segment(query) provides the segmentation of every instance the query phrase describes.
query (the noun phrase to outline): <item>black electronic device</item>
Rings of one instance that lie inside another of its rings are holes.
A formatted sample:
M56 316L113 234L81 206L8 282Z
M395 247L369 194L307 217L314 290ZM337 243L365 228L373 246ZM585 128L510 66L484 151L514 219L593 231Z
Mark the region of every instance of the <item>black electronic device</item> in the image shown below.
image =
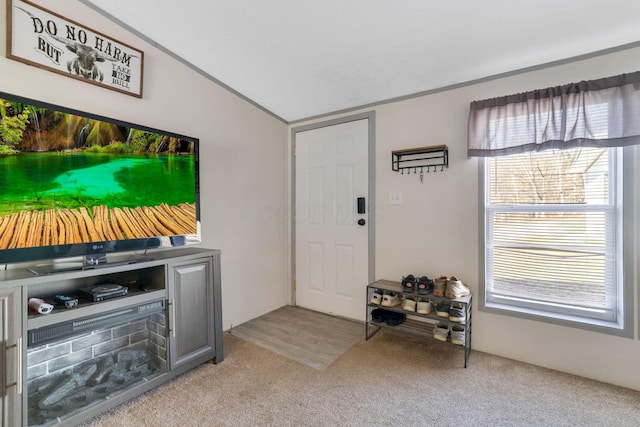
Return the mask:
M101 284L90 287L80 288L78 291L79 296L91 302L97 302L113 298L124 296L128 295L128 287L116 284L106 283L108 284Z
M20 182L20 185L0 185L0 217L8 219L0 223L0 259L2 264L29 262L28 270L37 275L96 268L143 261L135 252L182 246L200 243L199 156L199 140L194 138L0 92L1 114L15 122L14 142L5 144L20 150L9 149L11 155L0 156L0 183ZM113 232L70 237L71 233L59 236L55 242L38 237L38 228L27 225L28 217L43 214L43 230L63 222L70 227L100 228L101 218L119 218L109 226L121 229ZM15 229L22 230L20 245L8 245ZM135 210L135 215L119 215L119 211ZM166 183L161 191L156 191L158 182ZM8 225L14 216L19 219L17 224ZM43 206L54 206L46 215ZM157 215L162 216L162 223L157 221ZM130 255L117 258L118 253Z
M63 304L68 309L76 307L78 304L78 299L67 295L65 295L59 294L55 296L55 300L60 303Z

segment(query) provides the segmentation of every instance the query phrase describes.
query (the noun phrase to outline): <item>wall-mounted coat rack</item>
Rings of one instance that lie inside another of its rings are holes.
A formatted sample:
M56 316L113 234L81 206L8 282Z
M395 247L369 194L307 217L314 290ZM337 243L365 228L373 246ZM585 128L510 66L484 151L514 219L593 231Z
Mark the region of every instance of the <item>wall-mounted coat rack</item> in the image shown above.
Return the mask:
M439 170L443 171L445 167L448 168L448 147L444 145L431 146L399 150L392 151L392 171L401 171L401 174L419 173L421 182L423 182L424 171L428 173L431 171L436 172Z

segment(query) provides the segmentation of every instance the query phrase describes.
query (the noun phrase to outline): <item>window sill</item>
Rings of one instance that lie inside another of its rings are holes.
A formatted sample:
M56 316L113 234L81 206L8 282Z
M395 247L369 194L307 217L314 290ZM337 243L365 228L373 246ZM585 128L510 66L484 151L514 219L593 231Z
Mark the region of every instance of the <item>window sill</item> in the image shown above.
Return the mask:
M633 338L633 330L626 330L621 320L617 322L613 322L585 318L576 316L566 315L530 309L491 302L480 302L478 311L514 317L541 322L601 333L620 337Z

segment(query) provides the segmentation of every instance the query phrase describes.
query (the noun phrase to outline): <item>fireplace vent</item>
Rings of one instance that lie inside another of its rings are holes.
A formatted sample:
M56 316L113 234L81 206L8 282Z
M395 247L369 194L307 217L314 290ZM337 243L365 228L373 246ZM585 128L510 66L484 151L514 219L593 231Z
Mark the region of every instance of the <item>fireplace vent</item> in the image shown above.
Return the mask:
M122 309L118 309L85 317L78 319L67 321L28 331L28 347L33 347L48 343L57 340L69 337L81 332L92 331L110 327L116 324L134 320L138 318L147 316L152 313L163 312L165 308L165 300L157 300Z

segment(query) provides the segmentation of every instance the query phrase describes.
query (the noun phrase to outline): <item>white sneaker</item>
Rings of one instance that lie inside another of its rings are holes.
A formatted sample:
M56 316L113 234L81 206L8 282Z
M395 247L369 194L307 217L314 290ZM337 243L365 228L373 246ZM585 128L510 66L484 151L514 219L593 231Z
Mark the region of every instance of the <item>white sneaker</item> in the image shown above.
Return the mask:
M432 304L431 300L419 300L417 303L417 313L422 314L426 314L426 315L430 314L433 308L433 304Z
M466 296L470 294L470 289L465 285L455 276L452 276L448 279L446 287L445 296L452 299L459 298Z
M380 305L382 301L382 294L377 290L375 290L371 297L370 303L376 305Z
M447 323L443 322L439 322L434 326L433 333L433 337L438 340L443 341L447 341L449 333L449 326Z
M401 302L397 294L393 293L385 293L382 298L382 302L381 305L385 307L394 307L400 305Z
M451 329L451 343L454 344L464 346L466 341L465 329L464 326L460 325L454 325Z
M402 303L402 307L405 311L414 312L416 311L416 301L410 298L405 298Z

